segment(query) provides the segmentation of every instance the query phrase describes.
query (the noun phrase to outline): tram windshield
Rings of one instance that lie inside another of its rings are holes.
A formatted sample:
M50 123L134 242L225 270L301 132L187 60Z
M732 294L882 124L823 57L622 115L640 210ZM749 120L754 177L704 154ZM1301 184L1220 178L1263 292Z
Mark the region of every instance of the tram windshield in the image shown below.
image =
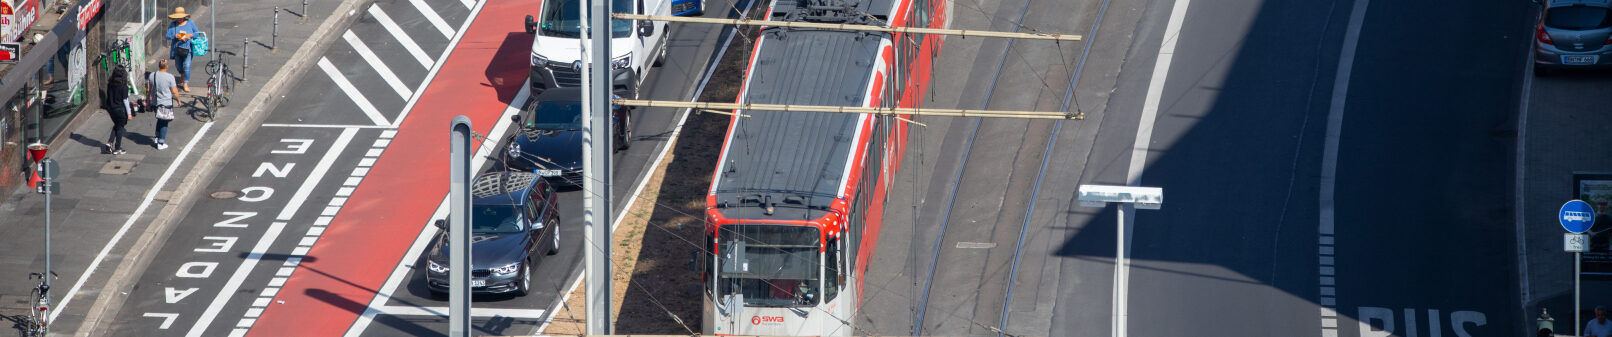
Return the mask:
M817 304L820 299L821 262L822 258L820 232L816 227L792 225L729 225L721 227L720 238L725 247L737 247L739 243L743 243L743 254L723 253L719 262L721 277L718 281L720 294L742 294L746 306L779 307L808 306Z

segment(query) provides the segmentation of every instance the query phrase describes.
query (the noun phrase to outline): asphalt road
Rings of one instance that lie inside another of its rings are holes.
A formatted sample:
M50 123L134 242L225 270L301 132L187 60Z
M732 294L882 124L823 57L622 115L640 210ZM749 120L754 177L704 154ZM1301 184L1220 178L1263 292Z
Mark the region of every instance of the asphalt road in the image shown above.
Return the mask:
M1155 75L1154 66L1175 2L1115 1L1109 3L1075 92L1089 119L1061 125L1038 192L1034 183L1051 127L1043 122L985 121L973 136L973 120L924 120L930 127L915 130L872 267L858 320L860 332L914 335L916 320L923 335L1013 334L1067 336L1109 336L1114 268L1116 208L1083 208L1072 200L1077 184L1126 184L1144 98L1155 76L1165 80L1139 185L1163 187L1167 197L1162 210L1138 210L1132 231L1128 329L1132 335L1285 336L1325 335L1329 327L1340 336L1456 336L1505 335L1519 332L1514 235L1510 206L1516 107L1527 36L1528 3L1496 1L1465 5L1373 2L1364 15L1338 142L1334 235L1321 235L1321 180L1326 131L1342 47L1354 2L1265 1L1193 2L1185 14L1169 73ZM1002 56L1002 42L950 39L940 58L930 107L991 108L1054 109L1040 91L1062 92L1056 80L1041 88L1036 76L1014 66L1020 54L1036 63L1078 62L1079 49L1052 56L1010 51L996 91L987 91ZM1023 25L1044 31L1086 33L1100 8L1095 4L1033 4ZM1000 28L1016 19L1026 3L1009 1L987 5L972 14L959 2L953 28ZM1004 295L1021 227L1025 238L1011 298ZM927 304L923 300L931 263L935 263Z
M241 195L198 201L180 223L133 291L111 330L122 336L191 335L223 336L254 324L267 307L283 305L288 300L316 300L355 315L369 315L375 324L355 329L365 335L432 335L446 330L445 301L430 300L417 273L405 270L404 277L383 283L338 277L345 271L320 268L320 249L395 249L405 247L352 238L366 236L414 239L430 218L386 215L360 221L342 221L345 212L395 208L401 215L417 204L435 209L442 193L363 194L367 186L408 190L418 177L381 173L389 169L405 171L410 163L386 160L425 149L402 148L409 133L405 120L442 119L457 113L478 113L477 132L494 136L505 107L521 100L531 37L516 26L501 24L526 13L480 11L481 18L498 17L498 28L465 25L474 12L457 1L424 1L430 16L409 0L382 0L358 13L363 17L327 48L318 64L301 76L264 122L208 186L207 191L237 192ZM580 271L581 244L570 244L535 270L534 293L525 297L491 296L477 297L478 314L474 324L482 334L532 334ZM689 99L723 33L719 26L674 25L668 61L646 78L644 95L653 99ZM617 153L613 187L618 211L675 129L679 111L651 109L636 112L632 150ZM298 294L274 293L303 277L316 278L321 275L362 291L390 293L375 305L357 302L336 288L306 287ZM562 238L581 239L581 191L561 192ZM486 98L459 105L467 111L407 111L412 99ZM439 26L458 32L462 26L508 33L467 37L454 47L453 59L442 59L455 34L444 34ZM395 265L413 269L417 261L394 259L371 263L389 271ZM320 315L320 311L297 312L281 310L279 319L297 320L298 315ZM461 56L476 60L469 72L453 63ZM415 56L399 33L419 47L426 59ZM278 326L275 331L298 332L297 327ZM455 95L468 87L477 95ZM497 170L496 159L481 167ZM390 256L414 256L397 249ZM347 329L309 324L313 328ZM710 16L727 14L713 9Z

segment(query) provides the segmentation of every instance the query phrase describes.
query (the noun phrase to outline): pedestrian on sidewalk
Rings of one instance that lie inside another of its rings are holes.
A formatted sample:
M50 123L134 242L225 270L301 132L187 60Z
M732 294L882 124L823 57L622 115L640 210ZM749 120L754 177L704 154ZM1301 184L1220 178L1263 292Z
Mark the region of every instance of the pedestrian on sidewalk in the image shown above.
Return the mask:
M1594 310L1595 319L1590 320L1586 325L1584 329L1584 336L1591 337L1607 337L1612 336L1612 320L1608 320L1606 306L1596 306Z
M170 59L174 60L180 75L179 88L185 92L189 93L188 82L190 76L192 53L191 39L199 33L197 26L188 20L189 15L183 7L175 7L174 12L168 16L173 20L167 28L166 37L171 40L170 53Z
M103 103L113 123L110 137L104 146L104 152L112 154L122 154L126 152L120 147L125 131L125 126L132 117L127 101L129 94L129 87L127 70L122 64L114 68L112 76L108 79L105 97Z
M175 77L168 72L170 65L169 60L159 60L158 65L158 71L151 73L147 82L149 86L148 91L154 99L156 123L156 131L155 146L159 151L168 148L166 138L169 124L174 118L173 110L175 98L179 95Z

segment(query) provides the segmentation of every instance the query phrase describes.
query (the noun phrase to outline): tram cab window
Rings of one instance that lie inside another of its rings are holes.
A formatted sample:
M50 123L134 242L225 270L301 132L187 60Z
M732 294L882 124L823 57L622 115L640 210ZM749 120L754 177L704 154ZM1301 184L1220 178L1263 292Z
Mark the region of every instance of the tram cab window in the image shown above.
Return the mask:
M719 256L718 297L736 293L742 293L746 306L783 307L814 305L821 301L820 287L822 250L819 231L816 227L785 225L729 225L723 226L718 239L724 242L723 247L735 247L731 242L744 242L742 260L734 262L735 254L723 253Z

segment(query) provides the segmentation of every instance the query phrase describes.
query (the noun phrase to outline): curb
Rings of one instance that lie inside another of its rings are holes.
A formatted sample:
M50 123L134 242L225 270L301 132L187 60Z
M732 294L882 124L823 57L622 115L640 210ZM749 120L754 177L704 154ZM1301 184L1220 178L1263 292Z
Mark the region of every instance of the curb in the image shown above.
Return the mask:
M234 154L240 144L266 117L268 107L279 102L275 97L290 86L293 79L303 74L336 35L337 27L345 27L357 19L356 10L373 0L345 0L332 12L337 15L326 19L287 62L280 67L235 120L217 136L216 140L198 160L192 170L174 191L174 195L132 246L114 272L74 335L79 336L98 336L110 334L110 321L117 316L130 291L159 251L179 220L195 201L195 196L216 176L219 170Z

